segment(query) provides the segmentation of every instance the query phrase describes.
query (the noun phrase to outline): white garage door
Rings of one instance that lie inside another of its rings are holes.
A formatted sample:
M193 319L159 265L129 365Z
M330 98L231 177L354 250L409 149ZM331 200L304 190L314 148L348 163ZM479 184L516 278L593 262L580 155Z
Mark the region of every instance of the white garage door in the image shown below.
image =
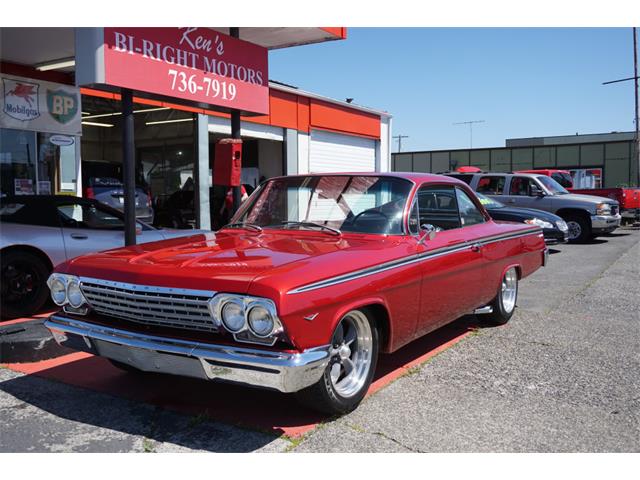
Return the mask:
M312 130L310 138L309 169L311 173L334 172L356 172L375 171L375 140L323 131L319 130Z

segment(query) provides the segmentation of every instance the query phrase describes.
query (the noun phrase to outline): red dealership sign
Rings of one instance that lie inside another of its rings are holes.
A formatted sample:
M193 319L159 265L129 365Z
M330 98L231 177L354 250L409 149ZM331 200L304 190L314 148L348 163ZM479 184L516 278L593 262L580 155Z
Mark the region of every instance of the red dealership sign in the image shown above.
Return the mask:
M215 105L268 115L269 110L268 77L268 56L266 48L228 36L207 28L186 27L182 28L104 28L104 84L196 102Z

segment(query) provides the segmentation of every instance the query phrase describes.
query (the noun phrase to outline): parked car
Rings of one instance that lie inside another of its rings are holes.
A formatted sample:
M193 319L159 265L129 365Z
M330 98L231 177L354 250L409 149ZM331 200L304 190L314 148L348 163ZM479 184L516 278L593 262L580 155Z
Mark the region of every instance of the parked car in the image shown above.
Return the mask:
M124 243L124 214L95 200L62 195L4 197L0 201L0 270L1 286L0 315L4 318L27 316L36 312L41 308L48 297L46 281L54 266L76 256L116 247ZM159 230L139 221L137 243L150 242L192 234L194 230Z
M115 178L105 177L89 177L87 186L84 191L84 197L88 198L95 199L116 209L122 211L124 207L124 186L121 181ZM135 214L137 219L149 224L153 223L154 215L151 196L149 192L140 186L136 186L135 191Z
M196 222L194 200L194 189L183 189L175 192L168 197L157 210L154 224L157 226L170 226L174 228L195 228ZM228 190L228 187L215 186L209 189L210 217L213 225L215 220L221 220L224 222L219 224L227 223L228 218L224 219L220 219L220 208L223 202L216 198L216 189L221 189L224 198L224 192ZM243 184L244 192L250 194L256 189L248 184Z
M513 173L528 173L545 175L550 177L567 189L571 189L573 185L573 180L571 174L568 170L554 169L537 169L533 170L520 170Z
M461 173L451 172L446 175L462 180L477 192L482 193L509 206L531 208L547 211L559 216L565 220L569 229L569 242L584 242L599 235L612 232L620 226L619 202L608 198L570 193L557 182L550 177L541 174L521 173L496 173L492 172L472 173Z
M467 184L448 177L415 173L363 173L298 175L271 179L262 184L214 239L205 235L122 248L77 258L58 266L48 280L54 302L63 308L45 323L61 345L103 356L125 370L161 372L293 392L307 405L324 412L343 413L356 408L371 384L379 352L391 353L413 340L479 308L492 323L503 324L511 318L517 301L518 282L545 264L548 254L539 226L494 222Z
M562 170L530 170L515 173L537 173L549 176L557 181L570 192L580 194L611 198L620 204L621 223L632 223L640 221L640 187L634 187L594 188L593 189L573 188L573 181L569 172Z
M507 221L537 225L543 229L544 238L546 245L554 245L560 243L567 243L569 236L568 227L565 221L558 216L551 213L540 210L514 207L509 207L498 201L476 192L476 195L494 220L499 221Z

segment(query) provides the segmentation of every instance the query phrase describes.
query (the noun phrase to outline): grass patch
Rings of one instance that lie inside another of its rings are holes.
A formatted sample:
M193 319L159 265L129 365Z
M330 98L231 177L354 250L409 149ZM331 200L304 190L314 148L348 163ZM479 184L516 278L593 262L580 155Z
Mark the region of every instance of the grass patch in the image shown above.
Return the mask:
M154 442L151 440L145 437L142 442L143 450L146 453L155 453L155 449Z

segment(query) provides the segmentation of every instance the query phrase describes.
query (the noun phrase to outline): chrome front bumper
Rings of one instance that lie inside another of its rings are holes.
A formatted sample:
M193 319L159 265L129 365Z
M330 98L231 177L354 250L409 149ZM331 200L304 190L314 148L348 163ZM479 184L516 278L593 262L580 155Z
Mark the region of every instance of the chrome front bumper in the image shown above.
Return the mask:
M55 314L51 316L44 324L51 331L57 343L63 346L105 357L130 365L143 371L180 375L209 380L218 380L288 392L298 391L319 381L329 361L329 345L306 350L300 353L273 351L187 341L136 333L84 322Z
M615 215L592 215L591 218L592 230L607 230L614 229L620 226L621 221L621 217L620 213Z

